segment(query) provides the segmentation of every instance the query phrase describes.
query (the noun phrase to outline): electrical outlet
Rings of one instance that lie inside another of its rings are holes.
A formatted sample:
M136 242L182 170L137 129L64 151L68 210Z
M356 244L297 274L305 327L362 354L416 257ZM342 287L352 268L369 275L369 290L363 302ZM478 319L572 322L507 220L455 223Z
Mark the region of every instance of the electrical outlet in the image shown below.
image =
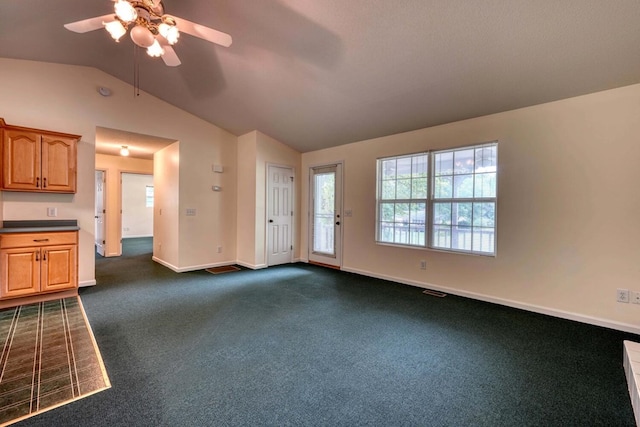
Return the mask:
M426 260L421 260L420 263L420 269L425 270L426 270Z
M617 302L628 303L629 303L629 290L625 289L617 289Z
M632 291L630 294L630 302L634 304L640 304L640 291Z
M187 208L186 211L186 216L196 216L196 209L194 208Z
M218 246L217 249L217 253L222 253L222 246Z
M47 210L47 216L50 217L57 217L57 208L53 207L48 207Z

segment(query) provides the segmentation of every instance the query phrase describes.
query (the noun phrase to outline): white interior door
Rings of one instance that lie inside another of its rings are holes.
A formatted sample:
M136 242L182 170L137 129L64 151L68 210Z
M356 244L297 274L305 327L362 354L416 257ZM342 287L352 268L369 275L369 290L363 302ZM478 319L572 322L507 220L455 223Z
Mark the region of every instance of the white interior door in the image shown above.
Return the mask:
M293 169L279 166L269 165L267 170L267 264L270 266L292 262L293 212L292 204L293 184Z
M309 261L339 267L341 266L342 243L342 164L336 164L310 168L310 236Z
M105 254L105 197L105 171L97 170L95 172L95 244L97 253L104 257Z

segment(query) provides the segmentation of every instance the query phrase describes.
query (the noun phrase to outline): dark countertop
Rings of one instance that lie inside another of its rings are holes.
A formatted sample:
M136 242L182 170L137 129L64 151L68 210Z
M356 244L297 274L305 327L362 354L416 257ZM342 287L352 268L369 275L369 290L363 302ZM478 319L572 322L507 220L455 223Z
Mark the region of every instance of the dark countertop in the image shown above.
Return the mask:
M77 231L81 229L77 224L77 220L12 220L10 221L3 221L0 230L0 234L17 233L40 232L73 231Z

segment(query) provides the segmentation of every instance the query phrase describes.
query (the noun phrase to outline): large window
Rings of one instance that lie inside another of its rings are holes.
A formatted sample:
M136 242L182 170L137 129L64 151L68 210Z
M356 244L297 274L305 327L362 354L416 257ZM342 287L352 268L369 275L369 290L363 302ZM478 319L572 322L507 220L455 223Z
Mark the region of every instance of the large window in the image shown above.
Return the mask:
M493 255L495 251L497 184L497 142L458 149L444 150L378 159L377 241L383 243L432 248L436 249Z

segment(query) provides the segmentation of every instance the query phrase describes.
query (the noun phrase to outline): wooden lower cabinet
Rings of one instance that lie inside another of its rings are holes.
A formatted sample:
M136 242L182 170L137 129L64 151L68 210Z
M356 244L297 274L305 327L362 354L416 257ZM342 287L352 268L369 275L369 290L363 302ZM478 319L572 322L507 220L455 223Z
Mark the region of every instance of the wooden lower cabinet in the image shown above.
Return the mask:
M45 294L60 291L77 289L77 274L78 268L77 257L77 232L8 234L0 236L0 300Z

